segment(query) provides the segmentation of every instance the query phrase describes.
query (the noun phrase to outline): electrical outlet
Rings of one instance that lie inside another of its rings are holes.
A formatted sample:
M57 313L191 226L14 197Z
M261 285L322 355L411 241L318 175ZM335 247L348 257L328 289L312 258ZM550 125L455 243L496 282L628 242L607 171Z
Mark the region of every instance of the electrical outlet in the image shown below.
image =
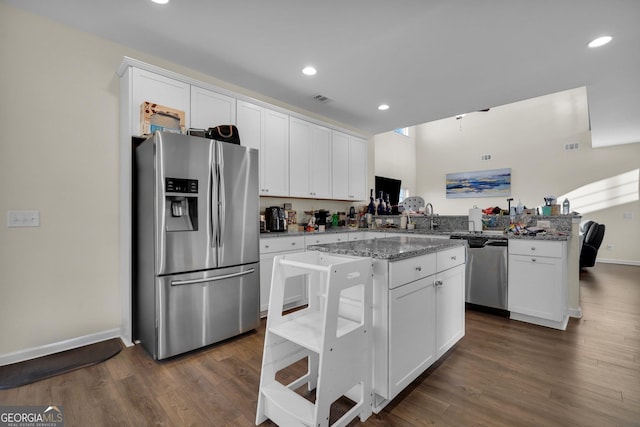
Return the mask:
M623 214L623 218L629 220L633 219L633 213L631 212L626 212Z
M537 227L539 227L545 229L549 229L551 226L550 221L548 220L538 220L537 223Z
M38 210L21 210L19 211L8 211L7 219L7 223L8 227L40 227L40 215Z
M614 245L612 244L607 244L606 247L607 250L612 250L614 249Z

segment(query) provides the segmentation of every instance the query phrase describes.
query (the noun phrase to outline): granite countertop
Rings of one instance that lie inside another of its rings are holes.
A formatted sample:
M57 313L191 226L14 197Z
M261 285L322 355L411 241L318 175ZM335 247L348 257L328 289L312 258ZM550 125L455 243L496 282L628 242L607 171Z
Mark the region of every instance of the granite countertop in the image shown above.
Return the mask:
M527 235L508 233L497 230L486 230L481 233L477 233L469 231L448 231L421 229L417 229L411 230L395 228L382 228L372 229L348 227L332 227L323 232L316 231L312 232L299 231L297 232L263 232L259 234L261 238L291 237L295 236L338 233L355 232L391 232L409 236L413 234L426 235L444 235L449 236L454 235L459 236L476 235L486 236L498 239L544 240L555 241L565 241L572 237L568 234L547 234Z
M328 253L364 257L371 257L377 259L382 259L392 261L428 254L455 247L464 246L466 243L462 240L451 240L441 239L419 238L408 236L396 236L383 239L375 239L316 245L309 246L307 250L315 250Z

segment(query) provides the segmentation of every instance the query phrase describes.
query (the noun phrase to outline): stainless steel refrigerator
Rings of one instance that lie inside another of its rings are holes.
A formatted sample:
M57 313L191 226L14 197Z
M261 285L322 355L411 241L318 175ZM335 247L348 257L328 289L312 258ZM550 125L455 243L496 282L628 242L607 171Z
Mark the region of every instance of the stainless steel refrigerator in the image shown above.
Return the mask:
M136 147L135 161L134 220L134 336L155 359L163 359L217 342L256 328L259 324L259 230L258 151L238 145L191 136L157 132Z

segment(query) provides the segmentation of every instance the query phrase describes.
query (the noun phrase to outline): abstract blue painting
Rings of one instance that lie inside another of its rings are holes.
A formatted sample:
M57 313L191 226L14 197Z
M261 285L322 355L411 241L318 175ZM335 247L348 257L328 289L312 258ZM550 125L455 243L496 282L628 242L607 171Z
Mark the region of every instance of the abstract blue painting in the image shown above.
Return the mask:
M499 169L446 174L446 198L496 197L510 196L511 176L511 168Z

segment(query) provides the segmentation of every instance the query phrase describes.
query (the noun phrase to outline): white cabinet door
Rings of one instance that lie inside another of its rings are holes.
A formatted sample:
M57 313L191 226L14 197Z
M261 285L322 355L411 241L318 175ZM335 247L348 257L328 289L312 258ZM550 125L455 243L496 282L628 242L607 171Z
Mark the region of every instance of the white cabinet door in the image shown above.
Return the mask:
M332 158L331 151L331 130L325 127L316 125L312 125L311 132L311 141L309 163L311 174L311 188L314 198L330 199L332 197L331 180L331 162Z
M299 197L308 198L313 197L311 187L311 174L309 169L310 145L310 133L311 123L294 118L290 118L290 143L289 147L290 193L291 197Z
M435 319L436 307L436 299L433 275L390 290L389 293L389 398L393 398L397 394L416 378L435 361L436 353Z
M137 68L132 68L131 117L131 135L141 135L140 118L140 107L142 103L146 101L158 104L185 112L185 128L190 127L190 85L186 83L176 80L148 71Z
M349 179L349 142L350 138L349 135L340 132L334 131L332 133L332 196L334 199L349 200Z
M304 252L304 236L261 238L260 241L260 311L265 312L268 310L274 257L278 255L294 254ZM296 277L289 280L285 285L284 304L288 306L297 306L306 303L306 284L302 277Z
M367 144L366 140L348 135L337 131L332 131L332 194L334 199L358 201L367 199L366 191L367 171Z
M439 358L465 335L465 265L460 265L456 267L436 274L435 280L436 286L436 330L437 358Z
M230 124L236 125L236 99L225 95L221 94L196 86L191 86L191 122L190 127L194 128L205 129L219 125Z
M349 199L356 201L367 200L367 193L366 189L367 185L367 158L368 154L367 147L367 141L361 138L351 137L349 147Z
M278 112L274 111L243 101L237 101L237 125L243 145L260 150L260 195L267 196L289 196L289 167L288 163L289 155L289 116Z
M290 118L290 143L289 147L290 193L291 197L314 198L331 198L331 130L296 118Z
M509 285L508 296L508 307L511 312L559 322L563 320L564 312L562 305L563 300L562 265L562 259L558 258L509 254L508 281Z
M289 115L266 109L264 111L264 140L261 158L264 174L265 194L271 196L289 196Z

